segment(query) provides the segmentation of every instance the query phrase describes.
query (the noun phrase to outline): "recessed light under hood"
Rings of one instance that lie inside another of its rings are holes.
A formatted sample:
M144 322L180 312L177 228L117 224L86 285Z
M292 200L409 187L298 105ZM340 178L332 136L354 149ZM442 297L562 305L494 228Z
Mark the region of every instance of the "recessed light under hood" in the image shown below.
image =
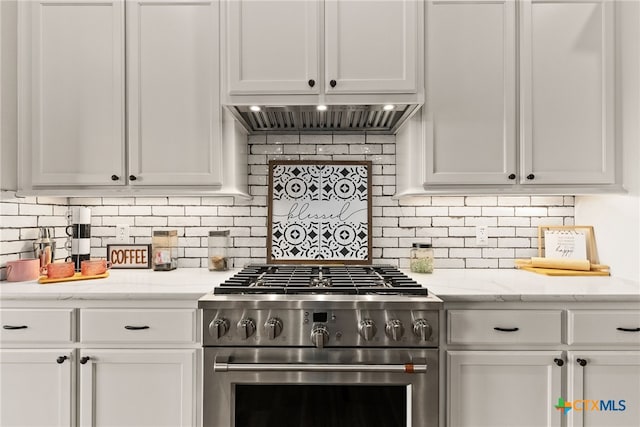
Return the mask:
M385 105L328 105L326 111L319 111L315 105L297 106L266 106L260 105L259 111L252 111L251 106L226 106L236 118L250 133L263 133L267 132L284 133L290 132L301 133L307 132L312 133L360 133L364 132L384 134L394 134L406 120L412 116L419 106L412 104L395 104L393 110L385 109Z

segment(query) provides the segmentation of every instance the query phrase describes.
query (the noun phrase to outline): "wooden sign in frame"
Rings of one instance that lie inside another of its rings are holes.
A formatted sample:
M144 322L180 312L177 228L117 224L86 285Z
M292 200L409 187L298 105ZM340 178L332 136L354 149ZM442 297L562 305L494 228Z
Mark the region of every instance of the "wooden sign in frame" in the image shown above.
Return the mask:
M544 232L547 230L574 231L585 235L586 245L586 250L587 258L591 264L599 264L599 259L596 246L594 230L593 226L538 226L538 257L545 257L545 243Z
M146 269L151 268L151 244L107 244L107 261L111 261L112 265L111 266L112 269Z
M272 160L269 164L267 250L267 263L298 264L354 264L367 265L372 263L372 204L371 177L372 161L318 161Z

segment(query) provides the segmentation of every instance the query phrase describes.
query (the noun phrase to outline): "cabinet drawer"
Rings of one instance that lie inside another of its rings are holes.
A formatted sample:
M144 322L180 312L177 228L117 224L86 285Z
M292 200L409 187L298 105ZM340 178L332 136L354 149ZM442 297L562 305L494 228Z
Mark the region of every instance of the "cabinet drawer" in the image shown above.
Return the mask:
M568 336L569 340L568 344L623 344L640 346L640 310L569 310L568 320L569 330Z
M191 343L196 342L196 309L87 309L80 312L80 341L86 343Z
M5 343L27 343L31 342L35 344L48 343L66 343L74 341L74 322L73 324L74 313L74 309L6 309L0 311L0 322L3 326L0 330L0 342Z
M447 314L448 324L448 343L453 344L560 344L562 340L562 310L449 310Z

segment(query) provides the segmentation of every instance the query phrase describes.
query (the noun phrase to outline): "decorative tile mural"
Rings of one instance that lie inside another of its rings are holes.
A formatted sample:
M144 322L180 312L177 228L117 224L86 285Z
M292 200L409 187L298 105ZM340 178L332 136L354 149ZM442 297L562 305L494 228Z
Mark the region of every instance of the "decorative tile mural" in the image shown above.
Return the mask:
M371 161L271 161L269 165L269 193L267 262L358 263L371 263L371 181L370 177Z

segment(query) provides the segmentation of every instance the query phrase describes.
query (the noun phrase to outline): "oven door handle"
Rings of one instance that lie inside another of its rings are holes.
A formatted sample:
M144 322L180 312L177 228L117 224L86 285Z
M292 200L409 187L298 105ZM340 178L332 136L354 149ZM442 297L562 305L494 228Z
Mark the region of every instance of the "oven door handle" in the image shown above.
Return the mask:
M374 373L427 373L427 367L426 360L419 358L405 364L317 364L295 363L230 363L228 357L216 356L213 368L214 372L351 372Z

